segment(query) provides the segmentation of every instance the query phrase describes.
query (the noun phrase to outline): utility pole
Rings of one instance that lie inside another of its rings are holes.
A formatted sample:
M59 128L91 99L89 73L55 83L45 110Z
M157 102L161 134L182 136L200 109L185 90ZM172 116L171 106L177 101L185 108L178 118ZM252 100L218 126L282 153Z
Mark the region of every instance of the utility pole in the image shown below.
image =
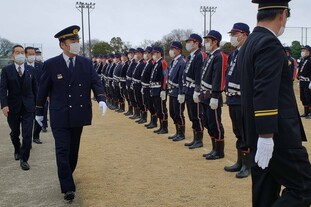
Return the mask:
M92 58L91 43L91 37L90 22L90 12L95 9L95 3L91 3L93 2L89 3L86 3L86 7L88 11L88 24L89 40L89 56L90 60Z
M201 6L200 9L200 11L204 17L204 36L206 36L206 13L209 13L209 18L210 22L209 27L209 31L211 31L212 25L211 27L212 23L212 16L216 11L217 7L211 6Z
M83 14L83 10L85 7L85 3L81 2L76 2L76 5L75 5L77 9L81 14L82 22L82 52L83 56L85 56L85 52L84 37L84 21Z
M207 10L205 6L201 6L200 9L201 14L204 16L204 32L203 30L204 38L207 34L206 33L206 16Z

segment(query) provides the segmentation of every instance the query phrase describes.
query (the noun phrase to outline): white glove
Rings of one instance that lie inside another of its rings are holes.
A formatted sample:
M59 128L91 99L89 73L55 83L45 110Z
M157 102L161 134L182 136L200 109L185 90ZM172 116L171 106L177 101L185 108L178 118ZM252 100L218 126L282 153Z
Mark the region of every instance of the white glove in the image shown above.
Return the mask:
M161 90L160 95L162 101L166 100L166 91L162 91Z
M141 94L144 95L144 91L143 93L144 89L142 87L141 90Z
M43 122L42 124L44 117L42 116L35 116L35 119L40 126L43 127Z
M265 138L259 137L257 143L257 149L255 157L255 161L258 165L260 167L263 169L264 169L267 167L272 156L273 150L274 145L273 138Z
M195 91L193 95L193 100L195 103L199 103L200 101L200 97L199 99L200 93L201 92L197 92Z
M311 91L311 81L308 87Z
M181 95L178 95L177 99L180 104L181 104L185 102L185 95L183 94L179 94Z
M107 110L107 106L105 102L104 101L100 101L99 103L99 107L102 111L102 116L105 116Z
M218 99L214 98L211 98L210 101L209 107L210 106L212 110L214 110L218 108Z

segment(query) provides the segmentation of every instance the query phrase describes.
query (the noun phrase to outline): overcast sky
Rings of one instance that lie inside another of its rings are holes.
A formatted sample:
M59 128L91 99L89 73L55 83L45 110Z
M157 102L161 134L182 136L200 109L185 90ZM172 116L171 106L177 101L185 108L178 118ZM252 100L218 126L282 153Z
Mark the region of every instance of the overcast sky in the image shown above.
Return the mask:
M134 47L139 46L145 40L151 40L155 41L159 40L174 29L191 29L195 32L201 35L203 34L203 16L200 12L200 6L217 6L216 12L212 17L212 29L217 30L222 33L224 41L229 41L229 37L227 33L235 22L242 22L246 23L253 29L256 23L257 4L251 4L251 0L153 0L149 1L143 0L95 0L91 2L96 3L95 9L91 13L91 39L97 39L109 42L112 37L121 37L123 41L127 41ZM0 25L0 37L6 38L15 43L23 44L38 43L42 44L43 56L47 58L60 54L61 50L58 46L58 40L53 37L59 31L68 26L75 24L81 26L81 14L75 7L76 0L1 0ZM291 14L287 24L288 27L311 27L311 14L310 10L311 6L311 0L294 0L290 2ZM294 40L301 40L301 29L292 29L288 28L280 39L284 43L289 44ZM87 26L87 14L85 11L85 39L88 39ZM309 36L307 44L311 44L311 28L307 31ZM207 30L209 27L209 18L207 18ZM303 45L306 40L304 34Z

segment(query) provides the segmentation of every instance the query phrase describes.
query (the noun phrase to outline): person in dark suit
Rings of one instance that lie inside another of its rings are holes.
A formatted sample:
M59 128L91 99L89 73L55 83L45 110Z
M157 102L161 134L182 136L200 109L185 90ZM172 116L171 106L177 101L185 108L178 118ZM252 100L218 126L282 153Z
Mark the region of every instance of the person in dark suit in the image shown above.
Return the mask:
M76 190L73 175L77 164L80 141L83 126L91 124L92 114L91 91L92 90L104 117L107 107L102 84L98 75L93 67L91 60L78 55L80 50L79 38L78 34L80 27L75 25L64 29L55 35L54 37L59 39L59 45L63 52L62 54L44 62L43 73L41 77L37 99L36 110L36 120L40 123L43 118L43 108L48 94L50 98L50 122L52 131L55 141L56 155L56 159L58 170L58 175L62 193L64 193L64 199L69 201L74 199Z
M253 3L258 3L257 25L249 36L240 50L237 62L237 67L239 67L241 72L241 100L243 127L243 133L242 137L246 139L246 143L250 146L251 150L252 202L254 207L309 207L311 203L311 166L308 157L308 153L301 143L307 139L299 115L293 87L292 77L288 67L288 62L285 51L278 37L283 33L286 25L287 19L290 15L288 5L289 0L252 0Z
M27 47L25 48L26 64L34 68L35 77L36 81L36 84L39 85L39 81L42 73L42 70L43 64L39 62L35 62L35 48L31 47ZM37 144L42 144L42 142L40 139L40 133L42 129L42 125L41 127L38 122L35 121L34 123L33 136L33 142ZM35 116L34 117L35 119Z
M34 72L34 68L25 64L25 59L24 48L20 45L14 45L12 55L14 59L14 64L12 64L3 68L1 74L0 92L1 108L3 113L7 118L8 123L11 130L10 136L15 150L14 155L15 160L20 160L20 165L23 170L29 170L30 168L28 161L30 153L32 135L33 121L35 109L35 99L37 91L37 87ZM22 127L22 146L19 137L20 133L20 127Z

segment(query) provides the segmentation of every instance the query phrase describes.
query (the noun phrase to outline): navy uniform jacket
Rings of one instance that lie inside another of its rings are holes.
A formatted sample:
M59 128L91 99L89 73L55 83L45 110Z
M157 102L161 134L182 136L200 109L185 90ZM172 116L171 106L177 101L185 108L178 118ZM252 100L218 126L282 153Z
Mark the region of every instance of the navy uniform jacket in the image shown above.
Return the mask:
M19 81L19 76L14 63L3 68L1 73L0 92L1 109L7 106L9 107L10 113L19 113L23 105L27 112L35 112L35 99L37 92L37 87L35 75L33 67L26 64L24 64L25 69L22 77L23 81Z
M126 74L129 66L129 62L131 61L127 61L122 64L122 65L120 77L121 85L122 88L125 88L126 86Z
M167 68L167 64L165 60L162 59L164 58L159 58L161 59L157 60L152 71L150 81L150 96L160 96L160 92L166 90Z
M113 81L113 74L116 67L116 63L112 63L109 68L108 71L108 76L107 77L108 81L108 85L111 87L112 87Z
M186 64L184 59L181 55L175 60L173 59L169 69L168 81L168 85L169 95L175 97L182 93L182 89L183 85L182 81L182 77L185 67Z
M182 92L185 94L192 96L194 92L195 91L200 92L201 74L202 67L203 63L203 56L199 48L198 50L193 53L193 55L189 56L185 68L183 76L183 87Z
M226 84L225 88L227 99L227 104L230 105L241 105L241 99L240 94L241 96L240 85L240 73L241 75L239 68L237 68L237 63L236 65L239 50L237 49L236 49L229 55L227 68L226 75Z
M144 69L146 62L145 64L144 59L141 59L137 64L133 72L132 77L133 89L140 91L142 86L141 83L141 76Z
M293 57L289 56L288 57L288 66L291 73L292 79L294 81L296 77L295 78L296 74L297 64L295 59Z
M129 91L131 88L132 82L132 78L133 72L135 68L137 63L136 62L134 58L130 61L130 62L126 75L126 87Z
M147 61L141 75L141 79L142 87L145 89L149 89L150 87L150 83L151 75L154 64L153 65L153 60L151 59Z
M248 38L240 50L237 65L240 69L241 73L241 101L243 125L243 136L251 147L257 147L258 134L268 134L273 133L274 149L288 149L301 147L301 141L306 139L298 111L293 88L293 84L288 66L288 62L285 51L280 41L272 32L265 28L261 27L255 27L254 31Z
M121 72L122 67L122 63L120 62L118 63L117 63L113 72L113 82L114 86L118 86L119 87Z
M37 83L37 86L39 86L40 79L42 74L43 63L41 62L35 62L34 67L34 71Z
M48 94L50 98L50 122L52 128L66 128L79 127L91 124L92 114L91 91L92 90L98 102L101 101L106 101L104 94L103 87L97 74L90 60L81 56L76 56L74 71L72 75L70 73L62 54L44 62L43 70L37 98L37 115L43 115L43 108Z
M307 57L302 59L299 64L298 80L300 80L300 87L308 87L311 79L311 56L309 56Z

